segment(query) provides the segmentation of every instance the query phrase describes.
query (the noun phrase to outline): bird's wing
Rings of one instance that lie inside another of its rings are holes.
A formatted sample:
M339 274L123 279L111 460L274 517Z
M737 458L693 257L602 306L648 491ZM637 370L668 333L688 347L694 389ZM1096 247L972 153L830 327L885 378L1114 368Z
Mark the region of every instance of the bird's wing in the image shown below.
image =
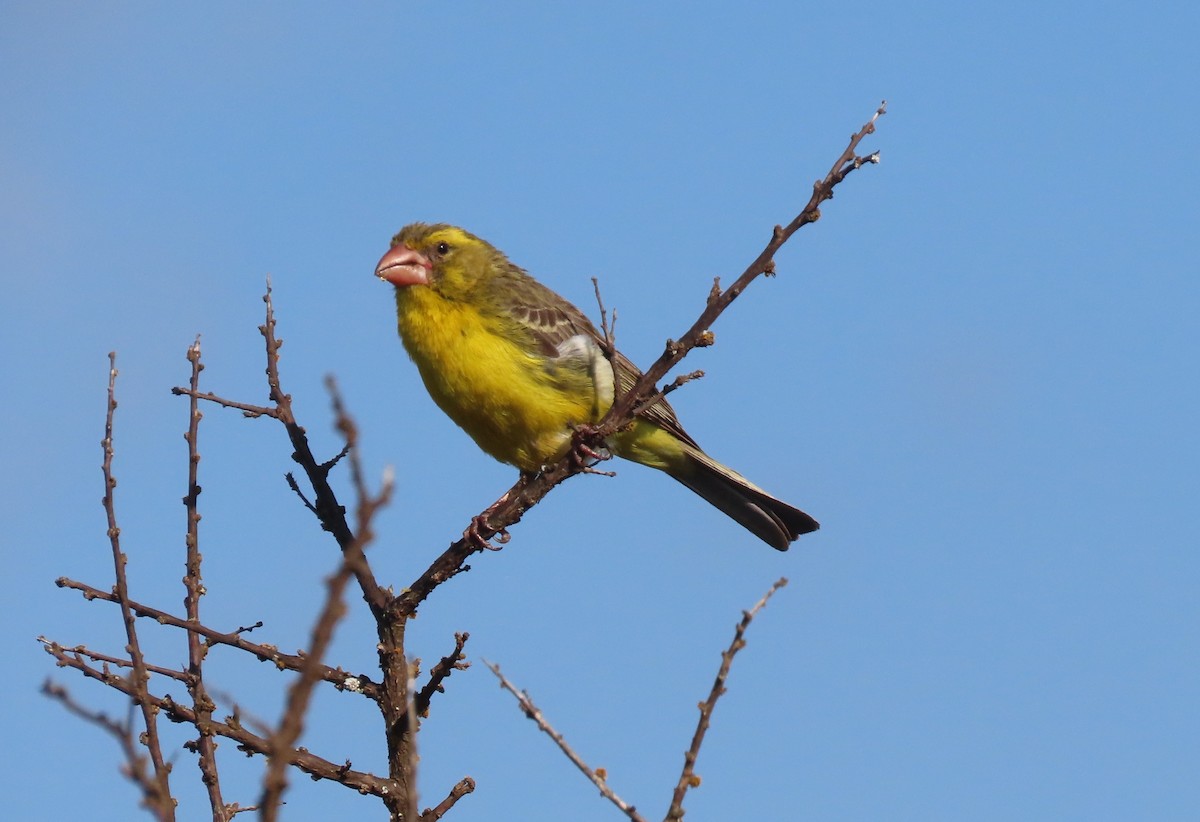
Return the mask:
M589 367L595 377L594 361L599 357L607 358L617 372L618 396L631 390L642 374L632 361L618 351L613 351L611 357L605 354L606 343L603 336L580 310L568 301L514 266L495 293L493 304L500 308L507 317L521 326L539 353L549 359L577 359L583 367ZM659 426L690 445L699 447L683 428L670 404L661 398L642 414L642 418Z

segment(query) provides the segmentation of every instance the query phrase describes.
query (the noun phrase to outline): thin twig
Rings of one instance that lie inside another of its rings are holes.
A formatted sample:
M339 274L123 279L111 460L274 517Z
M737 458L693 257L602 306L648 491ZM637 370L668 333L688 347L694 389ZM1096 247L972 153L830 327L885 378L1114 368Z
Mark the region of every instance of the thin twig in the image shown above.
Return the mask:
M203 416L199 409L198 389L200 373L203 369L200 342L198 337L186 354L191 365L189 415L189 423L185 438L188 445L188 490L183 500L186 510L186 537L185 610L189 624L200 624L200 598L205 593L201 571L202 558L199 548L199 523L198 498L201 492L198 477L200 457L198 446L199 423ZM226 822L230 817L222 796L216 758L216 742L207 727L215 706L204 685L203 664L208 648L195 631L186 630L188 654L188 689L198 718L196 747L199 767L208 794L214 822Z
M473 792L476 786L475 781L468 776L459 781L451 790L445 799L435 807L431 809L426 809L420 817L420 822L437 822L464 796Z
M422 718L427 717L433 693L444 693L444 680L450 676L455 670L466 670L471 664L464 660L464 647L470 636L468 632L455 632L455 647L451 654L443 657L431 670L429 681L420 690L414 698L414 708L418 716Z
M673 795L666 822L671 822L682 819L685 813L682 803L688 789L699 785L701 780L695 773L695 764L717 702L726 690L725 685L734 657L745 645L744 634L751 622L775 592L787 584L787 578L780 578L749 611L745 611L735 630L733 641L722 654L722 661L712 688L706 700L699 705L700 717L689 748L685 755L685 763Z
M171 389L171 393L176 396L188 396L196 400L203 400L220 406L242 411L244 416L248 418L268 417L273 418L278 418L278 411L274 408L243 403L228 399L211 392L200 392L196 390L177 386Z
M618 807L629 819L638 822L645 822L644 818L637 812L636 808L620 798L607 783L603 774L587 765L565 740L562 735L553 728L525 691L519 689L501 673L499 666L483 659L485 664L499 680L501 687L508 691L516 698L523 713L537 724L538 728L549 736L574 765L599 789L601 795Z
M285 480L292 491L298 496L302 503L311 513L320 518L320 513L304 493L300 487L293 473L289 471L285 475Z
M598 282L598 278L592 277L596 300L599 308L601 320L601 329L603 338L604 354L609 361L613 372L613 386L620 385L621 374L619 358L615 356L617 350L615 342L615 327L617 320L617 311L614 307L612 314L612 320L610 325Z
M232 818L239 814L259 810L259 806L255 805L243 806L238 803L233 803L226 806L225 810L229 817Z
M677 340L669 341L664 352L625 395L617 398L593 435L600 440L618 430L630 419L632 409L653 393L655 385L694 347L711 344L711 328L715 321L752 281L762 274L775 273L774 255L800 227L819 220L821 203L833 197L834 189L851 173L867 163L879 163L879 152L861 158L856 152L860 141L875 131L875 122L887 111L885 100L866 124L852 136L846 148L834 163L829 173L813 185L813 193L805 207L787 226L776 226L767 245L731 286L716 296L710 293L705 309L685 334Z
M634 409L633 413L635 417L644 414L657 402L684 385L692 381L703 378L706 373L702 370L696 370L685 374L679 375L669 384L662 389L654 393Z
M116 353L110 351L105 432L102 447L104 456L102 468L105 487L103 502L108 524L107 532L112 552L115 576L114 595L119 605L125 629L132 668L130 675L130 695L140 709L145 728L141 738L148 751L154 774L153 780L143 783L145 805L159 820L175 820L175 802L170 793L169 778L170 767L163 756L155 712L147 700L149 676L136 629L136 619L129 605L128 585L126 573L127 558L120 547L120 529L116 521L114 493L116 482L112 469L114 451L113 444L113 420L117 403L115 397L115 383L118 372L115 365Z
M103 665L110 665L120 668L133 668L133 662L129 659L93 651L82 645L63 646L43 636L38 636L37 640L53 655L61 654L70 654L88 658ZM145 663L146 670L151 674L175 680L186 685L190 682L191 676L188 672Z
M204 625L190 623L185 619L134 600L127 600L127 604L138 617L153 620L161 624L192 631L204 637L207 643L225 645L250 653L261 661L270 662L281 670L300 671L306 663L307 655L282 653L276 646L251 642L241 635L249 629L241 627L232 632L222 632ZM373 700L380 699L379 685L364 674L351 674L339 669L321 665L321 678L341 689L361 694ZM118 601L113 593L61 576L56 582L57 587L80 591L86 600L96 599L114 603Z

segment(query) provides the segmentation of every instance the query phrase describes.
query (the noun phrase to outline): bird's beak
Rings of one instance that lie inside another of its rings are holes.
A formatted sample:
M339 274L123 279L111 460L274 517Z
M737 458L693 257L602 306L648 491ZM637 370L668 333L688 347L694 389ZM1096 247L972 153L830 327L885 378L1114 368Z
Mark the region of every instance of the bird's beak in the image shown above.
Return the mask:
M398 287L414 285L428 285L432 263L422 254L401 243L394 246L381 258L375 271L376 276Z

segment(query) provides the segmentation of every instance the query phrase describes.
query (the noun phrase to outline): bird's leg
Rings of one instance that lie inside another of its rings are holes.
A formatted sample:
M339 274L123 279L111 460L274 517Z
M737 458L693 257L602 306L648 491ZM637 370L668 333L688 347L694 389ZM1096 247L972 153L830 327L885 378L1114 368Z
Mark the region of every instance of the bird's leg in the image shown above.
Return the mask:
M470 526L465 530L463 536L479 549L496 551L510 540L510 535L505 528L494 529L488 520L490 516L526 487L530 481L536 474L529 472L522 471L516 484L480 514L472 518ZM493 545L479 533L484 529L493 532L500 546Z

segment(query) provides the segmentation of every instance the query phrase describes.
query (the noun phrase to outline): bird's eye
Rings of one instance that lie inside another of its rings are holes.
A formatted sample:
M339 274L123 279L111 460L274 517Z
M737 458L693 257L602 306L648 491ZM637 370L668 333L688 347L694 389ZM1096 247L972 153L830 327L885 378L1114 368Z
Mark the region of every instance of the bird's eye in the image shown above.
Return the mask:
M444 255L449 251L450 247L448 243L444 242L439 242L436 247L437 254Z

